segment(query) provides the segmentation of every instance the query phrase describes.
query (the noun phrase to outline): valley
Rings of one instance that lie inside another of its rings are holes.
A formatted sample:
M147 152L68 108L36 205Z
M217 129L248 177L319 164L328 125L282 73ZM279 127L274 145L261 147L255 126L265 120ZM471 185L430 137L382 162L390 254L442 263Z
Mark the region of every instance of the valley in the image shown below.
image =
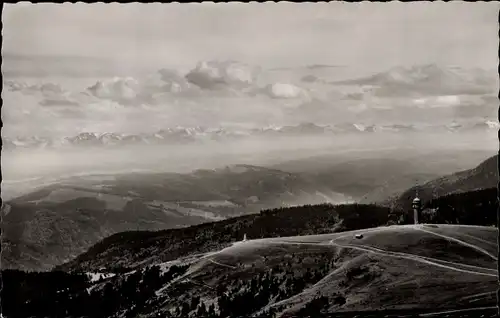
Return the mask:
M105 237L122 231L141 230L159 230L184 227L258 213L263 210L291 206L312 205L326 203L334 204L384 202L392 196L401 195L400 202L405 203L396 209L406 210L415 190L403 191L421 182L436 180L448 180L450 189L458 188L454 184L458 179L452 175L447 179L435 179L447 171L452 171L484 158L483 152L462 152L460 158L452 151L427 154L413 150L396 152L380 150L376 152L367 152L364 159L353 159L353 154L325 155L284 162L268 167L238 164L214 169L201 169L186 173L153 173L137 172L117 174L77 176L58 180L36 190L6 201L3 206L4 221L1 228L5 231L6 250L4 254L4 268L20 268L32 270L48 270L75 257ZM470 191L494 186L494 165L487 163L496 159L490 159L477 168L463 172L475 181L460 179L461 184L468 185L463 191ZM429 198L424 190L420 190L425 200ZM439 192L444 195L450 192Z

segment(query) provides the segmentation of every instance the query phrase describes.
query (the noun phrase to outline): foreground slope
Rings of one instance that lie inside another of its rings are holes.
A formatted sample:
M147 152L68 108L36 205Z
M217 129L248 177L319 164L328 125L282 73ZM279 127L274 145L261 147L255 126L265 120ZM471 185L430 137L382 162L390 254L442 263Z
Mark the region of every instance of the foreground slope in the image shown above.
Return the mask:
M459 225L408 225L382 227L332 234L267 238L237 242L228 247L167 262L144 265L93 284L80 280L79 287L57 286L69 293L73 308L61 300L59 310L68 310L66 316L128 317L249 317L318 317L322 314L376 310L436 313L444 311L456 314L470 309L494 307L497 284L496 255L497 228ZM25 300L27 293L21 294L22 287L13 284L10 296L18 302ZM32 300L32 305L24 307L26 312L40 310L41 299ZM16 302L6 303L8 312L13 312ZM54 313L55 308L44 308L43 314ZM89 294L80 291L88 286ZM14 317L25 317L19 312ZM55 271L46 275L57 275Z
M296 314L315 298L325 297L329 300L323 309L327 312L354 310L451 308L475 304L494 305L496 270L496 228L446 225L418 226L399 226L385 227L333 234L267 239L237 243L231 247L205 257L211 264L197 270L184 278L205 284L215 283L214 274L223 267L229 280L247 276L258 268L264 271L271 270L280 278L279 264L290 262L290 268L294 278L301 277L306 281L308 269L323 271L320 279L306 282L303 289L289 297L279 297L263 308ZM362 234L364 238L356 239L355 234Z

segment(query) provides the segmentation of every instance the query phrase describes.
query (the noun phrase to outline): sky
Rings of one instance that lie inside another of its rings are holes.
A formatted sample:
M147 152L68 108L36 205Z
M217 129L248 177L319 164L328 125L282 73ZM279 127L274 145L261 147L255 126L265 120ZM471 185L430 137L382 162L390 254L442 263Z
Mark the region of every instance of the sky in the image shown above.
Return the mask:
M268 67L280 67L327 64L376 69L402 65L434 63L471 67L496 68L498 47L498 12L500 4L481 2L471 3L454 1L450 3L438 2L403 3L399 2L381 3L345 3L341 2L321 3L240 3L218 4L210 3L178 4L101 4L70 3L60 4L5 4L2 16L4 42L2 52L8 54L94 57L111 60L117 63L161 64L165 66L192 67L200 60L231 59Z

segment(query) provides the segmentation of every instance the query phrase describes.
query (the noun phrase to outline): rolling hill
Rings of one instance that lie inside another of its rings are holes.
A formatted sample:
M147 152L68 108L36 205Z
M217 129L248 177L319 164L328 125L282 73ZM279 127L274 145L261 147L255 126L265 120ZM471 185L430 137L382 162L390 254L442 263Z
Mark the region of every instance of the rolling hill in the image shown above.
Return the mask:
M181 227L257 212L263 209L289 205L314 204L326 202L339 203L345 202L350 199L329 188L317 184L298 175L267 168L244 165L237 165L215 170L199 170L189 174L135 174L77 177L67 179L6 202L2 211L4 215L2 228L5 232L4 241L3 268L20 268L28 270L44 270L75 257L100 240L115 233L133 230L157 230Z
M96 317L218 317L321 317L333 312L344 317L353 317L362 313L399 317L417 313L430 316L447 317L468 313L469 317L489 312L488 317L494 317L495 295L497 287L496 248L497 229L490 227L455 225L410 225L405 226L387 226L340 233L255 239L251 234L248 241L237 242L202 253L166 261L146 259L135 268L113 274L96 281L89 280L90 274L54 272L37 274L4 271L4 279L12 280L2 299L5 314L9 317L27 317L32 313L45 316L59 313L69 317L91 316ZM46 306L56 298L58 306ZM143 238L144 247L152 244ZM156 256L151 248L147 255ZM94 255L97 262L101 255Z
M480 151L450 151L442 150L429 152L423 151L416 149L381 150L372 153L346 154L339 153L307 157L283 162L276 164L273 168L293 173L299 173L317 182L353 197L357 201L361 203L377 203L399 194L416 185L432 181L446 175L451 175L457 171L462 171L483 161L485 157L490 156L492 152ZM487 187L491 186L491 180L481 185ZM412 196L416 195L413 190ZM479 185L483 181L479 180Z
M406 210L410 209L411 199L414 198L417 191L419 196L422 200L426 201L447 195L497 187L498 179L498 156L496 155L489 158L474 168L447 175L430 181L421 185L415 186L392 198L384 201L384 205L393 207L393 208Z

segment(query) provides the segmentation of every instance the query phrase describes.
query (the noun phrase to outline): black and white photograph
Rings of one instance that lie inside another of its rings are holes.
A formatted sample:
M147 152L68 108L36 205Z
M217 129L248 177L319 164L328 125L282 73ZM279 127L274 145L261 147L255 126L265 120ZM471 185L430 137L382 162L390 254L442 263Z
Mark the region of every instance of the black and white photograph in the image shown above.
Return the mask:
M297 3L281 1L257 3L39 3L21 2L2 5L1 199L0 308L1 318L113 318L472 317L497 317L498 246L499 64L499 2L349 2Z

